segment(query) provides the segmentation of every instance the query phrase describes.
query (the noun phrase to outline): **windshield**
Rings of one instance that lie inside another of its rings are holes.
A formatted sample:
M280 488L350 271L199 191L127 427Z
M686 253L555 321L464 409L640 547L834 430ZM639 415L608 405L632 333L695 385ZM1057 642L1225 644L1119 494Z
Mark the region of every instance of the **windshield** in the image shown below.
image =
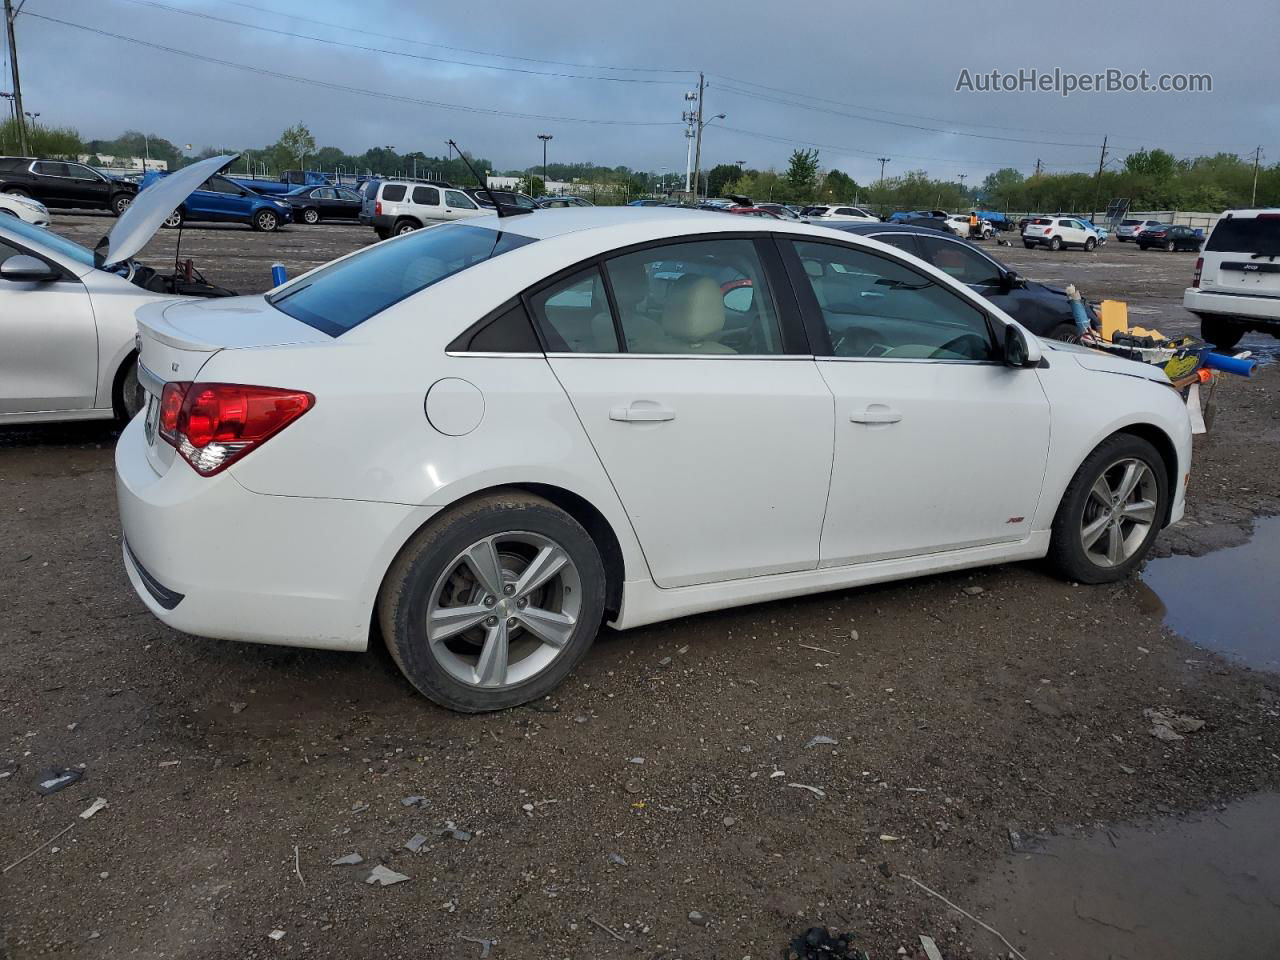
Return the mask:
M294 318L336 338L394 304L469 267L535 241L530 237L463 224L445 224L414 232L391 242L379 243L344 260L332 264L267 298L270 305Z
M44 228L31 225L16 218L4 218L4 228L24 239L40 245L87 266L94 266L94 258L91 251L63 237Z

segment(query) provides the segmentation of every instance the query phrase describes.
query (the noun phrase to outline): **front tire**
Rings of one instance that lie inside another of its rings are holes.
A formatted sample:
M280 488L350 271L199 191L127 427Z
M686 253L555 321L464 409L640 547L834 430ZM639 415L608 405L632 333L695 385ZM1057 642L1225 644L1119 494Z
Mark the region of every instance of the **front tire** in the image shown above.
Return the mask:
M180 209L172 212L163 222L163 226L172 229L181 227L184 221L184 215Z
M110 200L110 208L113 214L118 217L129 207L132 201L132 196L129 194L118 194Z
M1047 560L1066 579L1088 584L1114 582L1127 576L1145 559L1161 529L1167 509L1169 495L1167 469L1161 456L1148 441L1130 434L1116 434L1099 445L1081 465L1066 490L1054 521Z
M279 219L277 215L271 211L267 210L262 210L253 216L253 227L256 231L263 232L273 232L279 227Z
M27 191L21 188L15 187L9 187L4 190L4 193L11 196L22 197L22 198L31 199L31 194Z
M605 574L599 551L587 531L569 515L542 498L513 490L497 492L458 507L429 524L409 541L387 572L378 600L379 623L390 653L405 676L424 696L449 709L471 713L507 709L546 695L557 687L585 655L600 628L605 600Z
M1095 248L1098 242L1093 238L1091 237L1086 239L1084 246L1085 252L1092 252Z
M116 418L124 423L132 420L142 409L145 404L146 396L138 378L137 369L138 360L136 354L130 356L117 374L113 397L113 406Z

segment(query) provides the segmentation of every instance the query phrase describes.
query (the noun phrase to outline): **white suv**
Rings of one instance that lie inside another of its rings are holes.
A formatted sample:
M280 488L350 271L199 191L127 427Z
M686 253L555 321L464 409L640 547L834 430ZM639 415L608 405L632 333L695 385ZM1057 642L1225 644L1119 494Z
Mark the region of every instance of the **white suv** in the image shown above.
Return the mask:
M1226 211L1212 230L1197 261L1192 285L1184 291L1184 307L1201 318L1202 337L1224 351L1233 348L1247 331L1260 330L1280 338L1280 209Z
M1056 251L1065 247L1076 246L1090 252L1098 245L1099 237L1097 231L1080 220L1072 217L1037 217L1029 221L1023 231L1022 237L1025 247L1029 249L1039 245Z
M828 205L809 206L802 211L801 216L813 222L819 223L825 220L852 222L880 222L880 218L861 207Z
M428 183L409 180L387 180L364 192L361 221L370 223L380 238L407 233L432 223L478 216L486 212L461 190L439 183Z
M1117 242L1136 241L1137 235L1148 228L1161 225L1161 221L1152 219L1123 219L1118 226L1116 232Z

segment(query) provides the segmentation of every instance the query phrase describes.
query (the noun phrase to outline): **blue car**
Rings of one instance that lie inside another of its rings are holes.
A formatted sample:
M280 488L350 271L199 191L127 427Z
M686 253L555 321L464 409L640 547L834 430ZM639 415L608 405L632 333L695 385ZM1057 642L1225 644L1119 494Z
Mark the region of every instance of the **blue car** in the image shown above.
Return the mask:
M271 232L281 225L293 222L292 208L287 202L263 196L222 175L214 175L207 180L184 201L164 222L165 227L176 228L186 222L235 222L248 224L256 231ZM151 171L143 178L141 189L145 189L165 175Z

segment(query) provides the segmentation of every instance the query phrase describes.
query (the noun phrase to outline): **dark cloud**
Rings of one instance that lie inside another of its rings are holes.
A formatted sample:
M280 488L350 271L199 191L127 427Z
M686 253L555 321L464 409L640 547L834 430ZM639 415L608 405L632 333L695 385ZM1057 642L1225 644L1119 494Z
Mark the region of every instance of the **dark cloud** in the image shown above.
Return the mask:
M726 129L708 128L703 163L744 161L753 166L784 165L792 143L821 145L823 165L843 168L865 183L878 174L877 156L891 156L890 173L925 167L936 177L965 173L976 179L999 166L1087 169L1097 162L1097 145L1106 133L1120 155L1142 145L1163 146L1180 155L1220 151L1245 152L1260 143L1280 160L1280 109L1275 99L1280 8L1271 0L1235 0L1214 23L1214 37L1206 36L1203 2L1167 0L1159 5L1078 0L1070 4L907 2L876 5L835 0L789 5L754 0L599 5L553 0L532 4L495 0L480 8L440 15L425 4L372 0L356 5L336 0L162 0L170 5L263 26L423 56L676 83L618 83L498 71L344 48L214 22L124 0L31 0L31 12L270 70L411 98L515 112L603 120L679 121L683 94L701 69L709 74L708 113L727 113ZM449 137L506 168L540 161L539 132L551 132L553 157L684 171L685 141L681 125L632 127L489 116L320 88L189 59L21 15L18 28L28 109L41 111L42 121L76 126L88 137L111 137L127 127L144 127L180 144L239 146L272 142L284 126L302 120L322 143L357 151L376 144L441 154ZM1109 69L1212 73L1210 94L1146 94L956 93L959 73L1030 68L1090 73ZM497 59L413 44L412 40L588 65L577 68ZM341 22L397 40L312 24L307 18ZM684 74L618 73L611 65L681 70Z

